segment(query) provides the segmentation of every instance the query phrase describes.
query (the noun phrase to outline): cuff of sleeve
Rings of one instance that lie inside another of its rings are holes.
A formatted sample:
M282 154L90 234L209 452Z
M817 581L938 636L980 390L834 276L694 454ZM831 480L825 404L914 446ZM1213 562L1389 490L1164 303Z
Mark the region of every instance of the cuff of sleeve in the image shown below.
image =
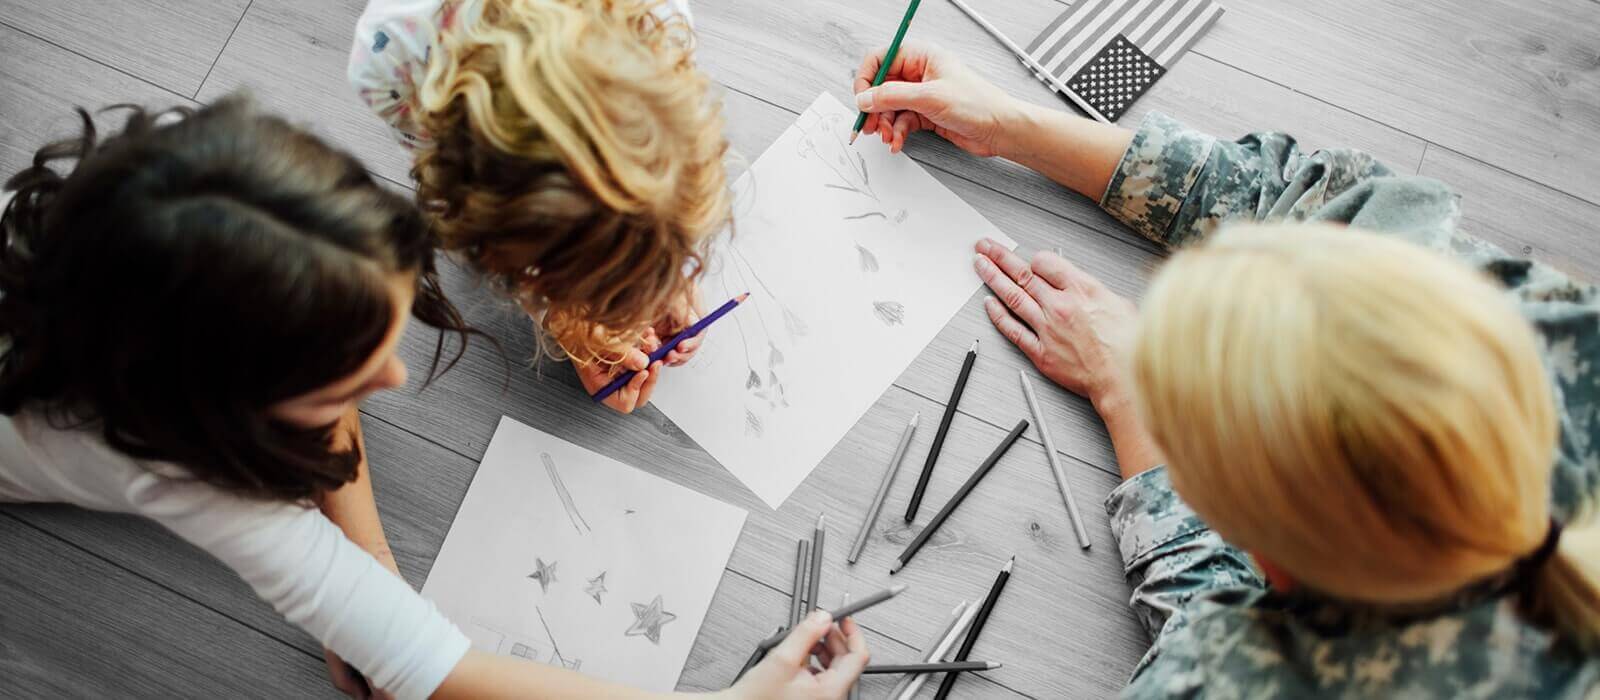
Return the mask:
M1116 169L1100 202L1102 209L1145 237L1164 243L1171 228L1210 155L1215 139L1209 135L1189 128L1164 114L1152 112L1141 123Z
M397 700L425 700L433 695L446 678L462 660L471 647L471 643L467 636L456 627L447 623L450 631L440 639L433 651L412 669L399 688L392 691Z
M1167 468L1163 465L1146 471L1127 480L1110 492L1105 501L1105 507L1110 519L1110 531L1117 541L1126 572L1130 573L1146 564L1168 545L1209 529L1199 517L1178 496L1171 486Z

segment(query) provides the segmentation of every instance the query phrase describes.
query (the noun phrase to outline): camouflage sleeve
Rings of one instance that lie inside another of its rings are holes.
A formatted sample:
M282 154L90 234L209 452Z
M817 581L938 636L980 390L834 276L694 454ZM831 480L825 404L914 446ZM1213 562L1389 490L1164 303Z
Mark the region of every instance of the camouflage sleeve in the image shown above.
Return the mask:
M1164 465L1136 475L1112 491L1105 502L1112 533L1117 543L1133 593L1131 604L1139 621L1157 643L1185 625L1184 609L1195 597L1226 588L1265 589L1265 582L1243 552L1225 543L1181 500L1172 487Z
M1101 199L1102 208L1140 234L1172 248L1210 234L1224 220L1308 219L1325 218L1349 222L1356 214L1371 214L1362 198L1347 199L1335 212L1328 207L1357 185L1379 179L1396 180L1388 168L1364 152L1339 148L1304 154L1293 137L1279 132L1257 132L1233 142L1221 141L1159 113L1152 113L1141 123ZM1431 229L1448 222L1454 197L1443 187L1429 194L1435 206L1403 209L1407 216L1421 219Z

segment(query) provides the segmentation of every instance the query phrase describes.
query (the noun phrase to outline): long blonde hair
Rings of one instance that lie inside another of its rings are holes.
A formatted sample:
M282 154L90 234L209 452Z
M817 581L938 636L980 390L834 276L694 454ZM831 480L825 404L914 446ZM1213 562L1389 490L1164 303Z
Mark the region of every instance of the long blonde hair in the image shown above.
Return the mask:
M482 0L477 21L457 21L443 30L420 91L421 120L434 142L420 153L414 171L420 200L445 246L511 294L541 322L564 352L580 362L613 360L638 342L640 332L694 285L708 238L728 222L731 198L722 159L727 150L720 105L710 96L710 80L692 64L693 35L681 18L663 22L652 13L660 0Z
M1375 604L1434 600L1513 567L1541 546L1550 527L1550 483L1559 419L1535 335L1502 290L1459 263L1400 240L1324 225L1238 226L1174 257L1154 281L1145 301L1133 371L1143 417L1166 456L1175 490L1224 538L1282 568L1299 584L1341 598ZM1569 641L1594 649L1600 630L1600 531L1589 519L1567 524L1556 554L1536 571L1525 609Z

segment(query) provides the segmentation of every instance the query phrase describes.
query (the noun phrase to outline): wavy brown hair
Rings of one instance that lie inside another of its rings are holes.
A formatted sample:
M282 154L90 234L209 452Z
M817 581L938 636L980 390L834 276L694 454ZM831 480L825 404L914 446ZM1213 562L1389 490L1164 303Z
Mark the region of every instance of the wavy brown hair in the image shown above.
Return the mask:
M484 3L480 19L443 32L421 90L421 123L433 137L413 168L420 203L446 249L457 254L523 305L565 354L580 363L615 360L694 286L709 237L729 221L730 198L723 161L727 149L720 106L709 94L710 81L691 62L692 35L682 20L661 21L651 13L658 3L633 0L494 0Z
M438 374L446 330L459 335L463 349L470 330L439 288L428 227L410 200L378 185L357 160L277 117L261 114L243 100L230 98L202 109L155 114L127 106L121 131L101 139L89 114L80 109L81 136L40 148L29 165L4 183L15 195L0 217L0 333L8 345L0 356L0 412L38 411L57 428L96 430L111 447L136 459L177 463L195 479L247 497L302 501L355 479L361 454L335 446L334 424L312 428L290 425L271 416L271 406L347 377L371 357L393 326L392 278L412 274L417 289L411 316L441 331L428 379Z

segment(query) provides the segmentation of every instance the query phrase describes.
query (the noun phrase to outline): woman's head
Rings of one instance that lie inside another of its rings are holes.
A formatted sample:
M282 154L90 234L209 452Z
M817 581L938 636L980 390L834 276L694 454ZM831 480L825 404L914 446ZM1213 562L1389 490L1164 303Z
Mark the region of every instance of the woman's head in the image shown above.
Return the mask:
M44 147L5 187L17 191L3 218L4 246L0 251L0 332L10 344L0 361L0 412L39 407L56 419L95 425L111 445L134 457L180 463L199 480L250 495L298 500L353 479L358 455L330 449L331 425L368 393L406 381L394 349L408 315L443 329L466 332L460 318L439 292L426 225L407 199L379 187L354 158L238 100L226 100L196 112L176 111L172 122L131 107L123 131L100 141L86 113L81 137ZM65 178L51 168L59 160L73 161Z
M1550 526L1548 502L1559 419L1534 333L1501 289L1468 267L1397 239L1323 225L1234 227L1207 244L1176 254L1147 293L1133 371L1146 423L1167 456L1175 489L1217 532L1308 587L1343 598L1376 603L1418 602L1437 598L1507 569L1540 547ZM1593 535L1569 532L1551 572L1573 563L1570 555ZM1591 577L1590 639L1596 619Z
M634 0L502 0L484 3L480 19L444 30L421 91L421 122L434 138L414 168L419 200L447 249L455 251L536 314L557 343L580 363L613 358L637 342L640 332L692 286L707 239L728 222L730 199L723 162L726 146L720 109L708 95L709 80L692 65L690 32L681 21L661 22L650 11L660 3Z

